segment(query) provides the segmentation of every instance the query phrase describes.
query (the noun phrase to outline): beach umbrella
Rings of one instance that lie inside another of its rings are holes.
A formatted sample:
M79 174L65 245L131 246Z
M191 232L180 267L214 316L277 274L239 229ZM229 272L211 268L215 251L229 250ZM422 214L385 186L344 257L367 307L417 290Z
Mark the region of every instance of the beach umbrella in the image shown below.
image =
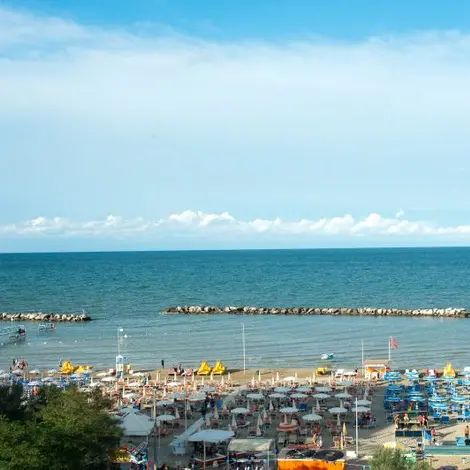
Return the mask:
M269 395L270 398L274 398L279 399L287 398L288 397L284 394L280 393L275 392L277 393L273 393Z
M236 418L235 414L232 415L232 420L231 425L234 430L237 429L237 425Z
M181 383L177 381L172 381L166 384L169 387L177 387L181 385Z
M173 392L167 396L168 399L172 399L181 400L187 397L186 393L180 392Z
M0 375L3 374L7 373L4 371L6 370L1 369L0 370Z
M268 416L266 409L263 409L263 420L267 420Z
M231 374L232 373L228 372L228 381L231 382Z
M216 387L211 386L207 386L200 389L200 392L208 393L212 393L216 391Z
M297 392L299 393L293 393L291 396L291 398L298 399L300 399L308 397L309 396L303 393Z
M313 398L322 400L327 399L331 396L325 393L317 393L313 395Z
M219 413L217 407L216 407L214 411L213 418L214 416L214 419L218 420L219 418Z
M191 406L189 402L190 401L186 401L185 409L187 413L191 411Z
M363 413L372 411L369 408L365 406L357 406L352 408L351 411L355 413Z
M135 399L140 397L140 395L136 393L126 393L128 394L123 394L122 398L127 399Z
M280 378L279 376L279 372L276 372L276 382L279 382Z
M28 372L32 375L37 375L41 373L40 370L36 369L34 369ZM0 371L0 373L2 373L5 371Z
M160 400L162 401L157 401L156 405L159 407L163 407L170 406L174 404L174 401L172 400Z
M294 376L288 376L283 379L286 382L292 382L296 380L296 377Z
M234 415L243 414L247 414L249 411L249 409L242 407L238 407L233 409L232 408L231 413Z
M31 386L38 386L42 385L41 381L35 380L30 382L26 385Z
M315 391L321 393L327 393L331 392L331 388L330 387L322 386L320 387L316 387Z
M272 374L271 381L271 385L274 386L275 382L274 376Z
M318 412L322 411L321 410L320 404L318 398L316 401L316 411Z
M51 369L46 372L49 374L57 374L58 372L58 370L56 369Z
M228 430L232 432L233 432L233 429L231 424L229 423L227 427Z
M251 380L251 384L253 388L255 385L255 377L253 376Z
M129 385L127 386L132 387L139 387L141 386L140 382L134 381L127 384Z
M175 420L176 419L175 416L167 414L165 414L157 417L157 422L170 422Z
M296 370L294 375L295 379L296 381L298 378L298 374Z
M279 410L279 411L284 414L290 414L297 413L299 410L295 407L284 407Z
M371 404L372 402L370 400L364 399L360 399L362 400L357 400L356 403L357 405L366 406Z
M308 386L300 386L295 389L296 392L301 393L310 393L312 389Z
M138 377L145 377L146 375L145 373L141 372L136 372L132 373L133 376Z
M212 383L213 379L213 374L211 371L210 376L210 380Z
M261 372L262 371L258 370L258 382L261 382Z
M289 387L283 387L282 386L274 388L274 392L279 393L286 393L290 391L292 389Z
M192 388L194 392L197 392L197 384L194 380L193 385L193 387Z
M263 420L261 414L262 413L259 413L257 419L257 426L261 427L263 424Z
M270 412L274 411L274 407L272 402L270 399L269 404L269 410Z
M179 408L175 408L175 419L178 420L180 419L180 415L178 409Z
M341 422L340 418L341 414L347 413L347 411L345 408L341 407L332 407L334 408L330 408L329 411L330 413L337 416L337 426L339 427L341 423Z
M347 427L345 422L344 421L342 429L343 437L346 436L347 436Z
M224 377L225 376L221 375L221 381L220 382L222 387L224 384Z
M344 399L349 398L352 396L348 393L346 392L342 392L337 394L336 393L335 397L340 399Z
M211 422L209 414L206 414L205 419L205 424L207 427L211 427Z
M194 402L201 401L205 400L206 396L206 394L202 393L194 393L188 397L188 400Z
M7 373L4 373L0 374L0 379L3 379L11 377L9 376L11 375Z
M202 376L201 381L201 385L204 386L204 376Z
M311 413L309 414L305 415L301 418L305 421L310 422L317 422L322 420L323 418L319 415L315 413Z
M260 393L250 393L246 395L247 398L251 400L260 400L264 399L264 395Z

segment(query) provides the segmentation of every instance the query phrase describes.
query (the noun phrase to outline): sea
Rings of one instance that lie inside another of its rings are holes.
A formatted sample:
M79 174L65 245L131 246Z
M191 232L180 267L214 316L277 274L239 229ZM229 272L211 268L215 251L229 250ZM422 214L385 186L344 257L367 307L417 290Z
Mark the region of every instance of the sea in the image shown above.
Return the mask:
M459 367L470 366L470 319L390 317L269 316L201 315L194 316L161 314L164 307L188 304L207 305L420 308L470 307L470 248L398 248L394 249L345 249L140 252L21 254L0 254L0 312L7 312L89 313L94 320L88 323L58 323L55 332L39 332L37 323L26 323L27 339L21 342L4 342L0 344L0 368L7 368L14 358L25 358L33 368L57 368L60 360L80 364L91 364L97 369L114 367L117 351L125 356L134 369L160 368L161 359L168 366L181 363L185 367L196 367L205 359L211 364L221 359L229 368L241 368L245 360L248 368L313 368L322 364L320 355L333 352L336 366L360 367L363 350L365 358L388 359L389 337L395 337L399 347L391 352L392 366L402 368L444 367L447 362ZM9 322L0 322L0 327L9 326Z

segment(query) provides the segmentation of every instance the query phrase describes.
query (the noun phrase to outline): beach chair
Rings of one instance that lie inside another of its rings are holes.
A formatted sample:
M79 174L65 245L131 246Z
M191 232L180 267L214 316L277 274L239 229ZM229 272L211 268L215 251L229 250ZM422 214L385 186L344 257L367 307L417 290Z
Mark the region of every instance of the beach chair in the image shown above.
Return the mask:
M465 446L465 441L464 437L456 437L455 440L456 440L456 444L458 447L463 446Z

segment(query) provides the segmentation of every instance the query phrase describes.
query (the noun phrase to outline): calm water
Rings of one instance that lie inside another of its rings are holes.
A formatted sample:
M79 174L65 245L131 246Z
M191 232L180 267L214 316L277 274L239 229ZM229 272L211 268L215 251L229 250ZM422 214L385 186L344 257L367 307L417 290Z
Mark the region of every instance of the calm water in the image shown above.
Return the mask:
M364 339L366 357L387 357L388 336L396 336L400 348L392 353L396 366L443 366L448 359L460 366L470 365L469 337L470 320L421 319L409 318L182 316L163 315L158 312L165 306L183 304L235 304L267 306L363 306L415 308L422 307L470 307L470 248L441 249L307 250L193 252L160 252L0 255L0 311L17 311L90 312L95 320L88 324L59 324L55 333L38 333L36 324L27 324L28 338L24 344L0 344L0 366L7 367L13 357L25 357L33 367L53 367L61 359L93 364L97 367L112 367L117 348L117 328L122 327L127 337L120 346L135 367L156 367L163 357L168 364L175 362L196 366L202 360L215 361L221 358L230 368L243 364L241 322L245 325L247 366L296 366L313 367L322 353L334 352L338 362L352 365L361 359L361 339Z

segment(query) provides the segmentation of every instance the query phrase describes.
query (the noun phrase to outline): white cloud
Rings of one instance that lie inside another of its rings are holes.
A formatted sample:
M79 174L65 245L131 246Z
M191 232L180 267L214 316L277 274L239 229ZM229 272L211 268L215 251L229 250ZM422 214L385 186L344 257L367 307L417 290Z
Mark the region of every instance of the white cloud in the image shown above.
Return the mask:
M222 239L228 235L238 234L254 240L261 234L268 234L278 239L299 240L313 240L317 237L326 237L333 239L340 237L346 238L363 237L373 239L380 237L389 240L400 236L428 238L445 240L451 237L459 237L470 242L470 225L452 226L441 226L428 221L416 221L393 217L384 217L376 212L362 218L355 218L349 214L342 216L314 220L304 219L296 221L284 221L279 218L246 220L236 218L226 212L220 214L187 210L158 220L147 220L141 217L129 219L118 216L110 215L101 220L80 222L57 217L50 219L39 216L28 221L14 224L0 225L0 236L12 238L44 236L53 237L79 237L84 238L109 237L130 237L137 240L141 237L164 235L168 237L176 235L194 235Z
M405 218L402 209L389 218L383 215L404 206L409 217L412 207L434 207L433 218L449 220L446 213L470 198L470 190L465 179L470 169L468 127L470 116L470 35L457 32L430 32L338 43L324 38L304 38L282 42L201 40L164 31L142 33L136 26L124 29L85 26L63 18L43 17L0 7L0 174L9 174L0 187L0 201L8 201L0 213L2 235L130 236L160 233L245 234L307 237L311 235L365 237L372 236L467 237L466 213L462 211L445 225ZM313 209L320 214L370 214L359 219L350 215L328 218L291 220ZM209 214L195 211L175 212L182 207L211 207L217 213ZM113 217L98 219L110 210L117 214L142 213L142 218ZM29 219L36 214L45 215L25 223L9 224L5 221ZM70 219L52 218L53 214L74 214Z

